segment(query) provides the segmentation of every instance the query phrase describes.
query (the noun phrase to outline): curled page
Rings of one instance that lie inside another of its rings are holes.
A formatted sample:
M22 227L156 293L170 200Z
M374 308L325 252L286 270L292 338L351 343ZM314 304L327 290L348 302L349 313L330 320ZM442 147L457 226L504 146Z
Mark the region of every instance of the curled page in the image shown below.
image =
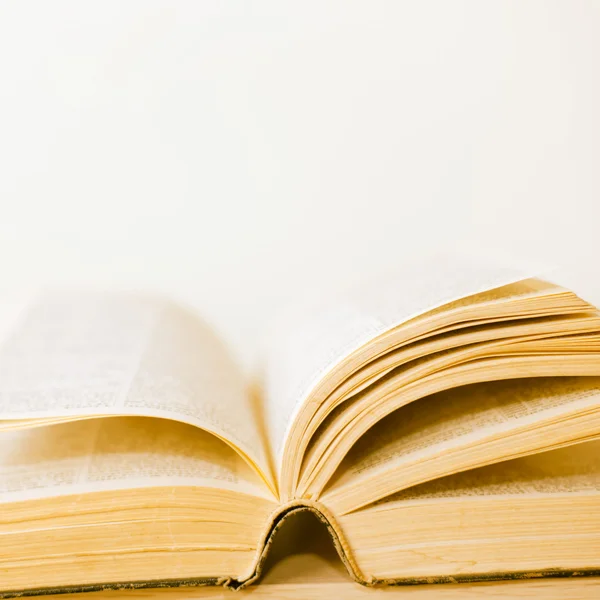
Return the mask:
M286 441L295 418L315 387L333 368L366 343L381 334L417 316L458 299L528 278L535 273L535 268L509 268L473 258L445 256L412 261L403 265L395 272L384 279L364 284L327 301L301 307L287 314L278 324L268 344L264 370L263 390L270 442L274 450L277 467L281 473Z
M74 293L49 293L35 299L10 328L4 328L5 337L0 348L0 419L7 424L17 421L28 427L49 420L116 415L134 415L173 419L199 427L217 436L236 449L273 489L265 447L243 376L218 338L198 317L189 311L158 299L124 294Z

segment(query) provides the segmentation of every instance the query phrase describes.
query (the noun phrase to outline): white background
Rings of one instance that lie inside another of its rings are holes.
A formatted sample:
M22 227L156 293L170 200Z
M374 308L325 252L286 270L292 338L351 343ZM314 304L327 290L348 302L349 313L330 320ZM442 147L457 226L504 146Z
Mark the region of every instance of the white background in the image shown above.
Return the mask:
M598 229L600 214L600 1L493 2L304 1L109 1L4 1L0 5L0 285L5 289L34 282L160 289L197 306L233 345L243 362L251 359L255 341L273 312L305 289L322 289L387 268L420 252L462 244L487 245L544 260L581 262L600 278Z

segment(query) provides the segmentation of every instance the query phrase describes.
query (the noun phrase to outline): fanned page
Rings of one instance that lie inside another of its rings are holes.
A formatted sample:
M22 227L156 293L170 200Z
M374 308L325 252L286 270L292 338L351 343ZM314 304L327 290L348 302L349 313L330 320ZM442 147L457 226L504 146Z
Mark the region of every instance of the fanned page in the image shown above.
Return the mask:
M476 469L469 470L445 477L433 480L397 493L379 502L373 504L372 509L379 507L389 508L393 503L441 499L462 499L483 496L502 496L560 494L583 494L600 492L600 439L589 442L523 457Z
M204 429L230 444L260 475L273 491L275 486L260 426L242 374L212 331L194 313L158 299L126 294L78 293L50 293L34 298L20 312L12 310L12 322L2 324L3 339L0 348L0 429L13 429L72 420L120 415L133 415L176 420Z
M263 394L268 434L279 475L284 467L286 446L293 423L303 405L308 401L315 386L337 365L368 341L416 316L455 300L521 280L533 275L533 270L506 268L473 258L445 256L407 262L387 278L356 287L329 300L299 307L283 316L274 328L267 347L264 367Z
M321 500L337 514L349 512L400 490L458 471L475 468L517 456L579 442L600 435L600 377L559 377L506 380L482 383L451 389L414 402L393 413L375 426L352 448L323 495Z

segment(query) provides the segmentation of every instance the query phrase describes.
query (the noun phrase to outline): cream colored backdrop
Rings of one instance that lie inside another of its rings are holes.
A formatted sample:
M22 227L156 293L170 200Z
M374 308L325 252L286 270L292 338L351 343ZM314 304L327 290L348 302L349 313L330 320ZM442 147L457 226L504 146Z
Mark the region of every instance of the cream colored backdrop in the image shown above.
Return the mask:
M373 270L384 270L417 252L467 243L492 245L546 260L581 262L600 277L600 2L591 1L306 1L301 2L152 0L87 2L6 0L0 6L0 288L40 282L148 287L165 290L196 305L221 330L247 364L252 361L256 339L274 310L304 289L324 289Z

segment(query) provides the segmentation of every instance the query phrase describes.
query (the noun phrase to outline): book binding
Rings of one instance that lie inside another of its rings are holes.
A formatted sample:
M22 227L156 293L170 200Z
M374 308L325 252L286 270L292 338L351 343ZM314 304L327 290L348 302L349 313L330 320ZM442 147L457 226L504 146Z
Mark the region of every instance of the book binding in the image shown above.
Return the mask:
M532 571L521 571L463 574L448 576L413 577L392 579L380 578L363 573L356 563L340 529L331 514L321 505L307 501L295 501L286 505L273 514L252 572L248 577L241 579L225 576L102 583L67 586L30 588L21 590L0 591L1 599L72 593L189 587L220 586L232 590L242 589L256 582L261 578L269 550L278 532L286 520L293 515L303 512L310 512L325 525L338 555L351 578L358 583L365 586L392 586L430 584L486 582L486 581L581 577L600 577L600 569L596 568L564 569L559 567Z

